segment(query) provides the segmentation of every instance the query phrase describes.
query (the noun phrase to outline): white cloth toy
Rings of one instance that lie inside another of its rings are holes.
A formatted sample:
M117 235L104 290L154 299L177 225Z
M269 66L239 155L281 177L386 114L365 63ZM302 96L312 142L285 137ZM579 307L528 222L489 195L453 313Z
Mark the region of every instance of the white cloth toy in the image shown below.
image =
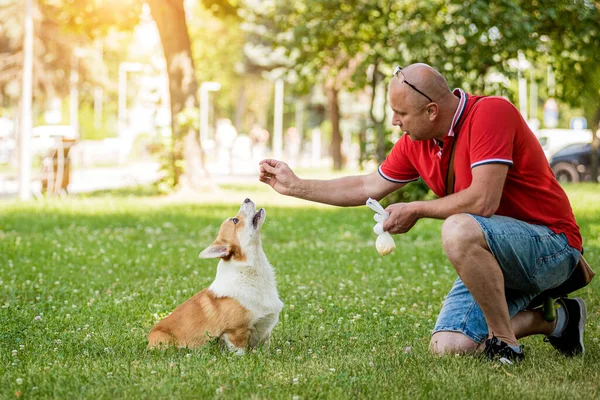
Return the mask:
M395 250L395 243L391 235L383 230L383 224L390 214L384 210L384 209L376 199L369 198L366 203L367 206L375 212L374 218L377 223L373 228L374 232L378 235L376 242L376 249L380 255L386 255Z

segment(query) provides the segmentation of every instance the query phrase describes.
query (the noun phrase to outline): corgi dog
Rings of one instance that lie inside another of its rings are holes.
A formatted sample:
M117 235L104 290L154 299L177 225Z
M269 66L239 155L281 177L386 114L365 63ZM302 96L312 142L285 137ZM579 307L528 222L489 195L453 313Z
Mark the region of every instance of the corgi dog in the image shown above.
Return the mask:
M210 340L216 338L231 351L241 354L269 340L271 332L277 323L283 306L277 291L274 271L263 250L259 235L266 216L265 210L261 208L257 211L254 203L249 199L244 200L236 217L228 218L222 223L216 241L199 254L199 258L220 258L215 279L209 287L201 291L176 308L173 312L154 326L148 336L148 348L172 346L193 348L201 346Z

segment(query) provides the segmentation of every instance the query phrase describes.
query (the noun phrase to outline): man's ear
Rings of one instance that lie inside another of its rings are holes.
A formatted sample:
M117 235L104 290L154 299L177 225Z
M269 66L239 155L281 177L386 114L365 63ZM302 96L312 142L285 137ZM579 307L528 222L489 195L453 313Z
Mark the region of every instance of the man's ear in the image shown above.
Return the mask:
M222 258L228 256L230 252L228 245L221 245L213 244L208 247L199 254L199 258Z
M428 116L431 121L436 118L437 114L438 116L439 109L438 105L435 103L431 103L431 104L427 106L427 112Z

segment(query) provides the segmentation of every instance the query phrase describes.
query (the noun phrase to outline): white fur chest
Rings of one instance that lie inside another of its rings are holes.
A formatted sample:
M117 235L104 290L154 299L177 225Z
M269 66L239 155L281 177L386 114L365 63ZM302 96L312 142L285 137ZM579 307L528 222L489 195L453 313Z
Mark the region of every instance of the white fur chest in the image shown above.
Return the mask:
M217 269L217 273L215 279L208 289L214 293L219 297L229 297L235 299L252 313L252 324L266 316L274 314L278 316L284 305L279 298L275 280L275 276L272 267L265 258L253 266L248 263L242 263L235 261L220 261Z

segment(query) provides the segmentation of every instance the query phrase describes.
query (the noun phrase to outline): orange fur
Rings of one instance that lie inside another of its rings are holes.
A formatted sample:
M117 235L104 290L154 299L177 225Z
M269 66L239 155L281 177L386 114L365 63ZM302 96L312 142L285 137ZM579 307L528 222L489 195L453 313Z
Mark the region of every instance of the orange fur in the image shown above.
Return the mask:
M238 238L236 232L244 228L246 222L246 218L243 214L239 213L235 217L240 221L236 224L232 223L233 218L230 218L223 222L221 226L217 237L213 245L223 245L228 247L229 252L227 256L223 257L224 261L228 261L232 258L237 261L244 262L246 261L246 256L243 252Z
M227 297L218 298L208 289L204 289L179 306L168 316L153 327L149 335L149 348L173 345L192 348L200 346L209 340L227 334L230 342L240 349L247 346L250 329L249 325L251 316L251 312L242 306L237 300Z

